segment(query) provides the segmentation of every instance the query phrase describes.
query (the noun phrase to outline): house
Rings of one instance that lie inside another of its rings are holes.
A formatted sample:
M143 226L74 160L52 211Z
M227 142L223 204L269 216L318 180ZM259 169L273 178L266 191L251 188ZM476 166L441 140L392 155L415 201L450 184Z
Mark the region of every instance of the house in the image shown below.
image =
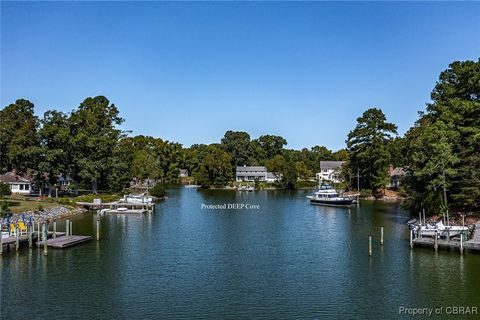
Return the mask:
M236 182L252 182L259 181L270 182L274 182L278 180L274 173L268 172L267 173L267 169L263 166L241 166L236 168Z
M344 161L320 161L320 172L316 174L316 176L317 180L322 181L330 181L336 183L338 183L342 181L340 178L340 172L342 165L346 162Z
M180 169L179 172L179 177L188 177L189 175L189 173L187 169Z
M0 181L9 185L12 193L28 195L30 194L32 187L32 185L31 180L25 177L21 176L16 173L16 171L12 171L2 175L0 175Z
M394 168L393 165L390 165L388 170L389 172L389 182L388 187L391 188L395 189L399 188L401 181L405 176L406 172L403 167L398 167Z
M57 184L62 190L64 189L68 189L73 182L73 181L68 175L64 176L65 175L60 175L58 176L57 177Z

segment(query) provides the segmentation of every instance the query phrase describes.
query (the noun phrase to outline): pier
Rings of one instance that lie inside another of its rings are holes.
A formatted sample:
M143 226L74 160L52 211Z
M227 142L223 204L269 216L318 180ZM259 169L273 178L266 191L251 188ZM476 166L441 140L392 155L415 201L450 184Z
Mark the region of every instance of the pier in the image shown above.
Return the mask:
M129 214L142 214L152 212L155 204L153 202L139 203L133 203L116 201L114 202L102 203L100 199L95 199L93 203L87 202L77 202L76 204L89 210L110 209L106 211L106 213Z
M86 242L91 240L94 238L91 236L67 235L56 238L48 239L46 242L47 246L55 248L60 249L72 246ZM45 244L44 241L40 241L41 246Z
M442 239L433 237L429 237L411 238L411 247L418 247L431 248L445 250L465 252L469 251L471 252L480 253L480 222L475 223L475 231L473 236L469 241L464 241L461 239Z

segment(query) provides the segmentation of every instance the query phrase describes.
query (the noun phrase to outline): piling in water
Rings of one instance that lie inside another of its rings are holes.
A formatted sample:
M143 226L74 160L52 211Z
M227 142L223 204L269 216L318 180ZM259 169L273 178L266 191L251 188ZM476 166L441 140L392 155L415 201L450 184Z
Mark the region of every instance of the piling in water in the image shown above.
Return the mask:
M434 246L436 252L438 249L438 234L436 230L434 238Z
M372 238L373 237L369 236L369 256L372 256Z
M96 223L96 237L97 241L99 240L100 236L100 220L101 219L97 218Z
M47 256L47 244L48 232L47 234L48 230L48 227L45 222L44 234L43 238L44 248L44 256Z
M3 237L0 233L0 255L4 254L3 253Z
M380 231L381 235L380 244L383 245L384 241L384 227L381 227Z
M32 226L31 225L28 229L29 243L29 248L32 248L33 236Z
M66 222L66 226L65 231L66 229L65 233L66 231L66 236L70 235L69 234L69 221L67 218Z
M15 241L16 251L20 250L19 249L19 229L17 226L16 231L16 243Z
M410 247L413 248L413 231L414 230L410 229Z
M56 221L54 221L53 224L53 237L55 240L56 236L57 229L56 225Z
M71 220L70 222L69 235L73 235L73 223Z

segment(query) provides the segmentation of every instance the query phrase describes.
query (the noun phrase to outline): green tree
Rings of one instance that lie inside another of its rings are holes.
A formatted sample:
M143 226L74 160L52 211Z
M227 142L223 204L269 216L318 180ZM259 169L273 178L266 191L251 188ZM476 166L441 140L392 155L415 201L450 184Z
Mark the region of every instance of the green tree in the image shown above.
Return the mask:
M1 182L0 183L0 199L3 199L3 197L8 196L11 194L11 190L9 185L5 183Z
M230 131L229 129L221 140L221 144L224 150L229 153L232 159L232 166L234 167L238 166L249 165L250 151L250 137L248 133L239 131Z
M91 98L86 98L77 109L73 111L70 117L70 123L72 138L72 143L75 147L74 152L75 161L71 176L76 180L80 177L91 184L93 193L97 193L98 186L106 187L107 183L107 177L111 170L110 164L111 164L112 151L122 136L122 132L117 128L123 121L116 106L110 103L108 99L102 96L98 96Z
M199 169L194 173L194 177L199 184L203 187L207 187L214 186L218 187L223 186L233 179L232 171L231 158L229 154L225 151L222 148L219 144L210 144L205 151L206 154Z
M39 120L34 114L34 105L29 100L19 99L14 103L9 105L0 111L0 171L8 171L15 169L20 173L25 173L30 170L36 170L38 165L37 161L39 157L40 151L38 132Z
M421 112L420 117L415 124L406 134L406 153L409 165L410 174L406 181L406 185L411 195L409 205L414 210L424 206L430 213L439 210L440 204L446 205L441 191L445 185L447 190L446 194L447 202L452 206L458 208L478 210L480 205L480 61L453 62L448 68L440 74L439 79L431 94L432 102L427 105L426 113Z
M361 176L361 188L372 189L375 197L381 197L380 189L384 187L387 181L387 171L390 160L390 156L387 147L388 142L392 139L392 135L397 134L397 129L396 125L387 122L384 114L379 108L370 108L364 112L362 116L358 118L356 127L348 133L348 138L346 142L349 153L349 166L351 166L351 171L355 172L359 171Z
M280 136L270 135L261 135L257 140L259 144L264 151L265 153L266 159L270 159L274 157L274 156L282 153L283 146L284 147L287 143L287 142L284 138Z

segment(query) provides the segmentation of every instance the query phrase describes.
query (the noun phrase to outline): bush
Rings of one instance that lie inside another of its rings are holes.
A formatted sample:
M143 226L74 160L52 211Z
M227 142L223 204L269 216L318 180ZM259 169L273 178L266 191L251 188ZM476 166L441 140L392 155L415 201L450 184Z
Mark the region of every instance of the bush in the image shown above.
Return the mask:
M165 190L162 184L157 184L150 190L150 194L155 197L164 197L165 195Z
M11 190L9 185L5 183L1 182L0 183L0 198L4 198L2 197L11 195Z

